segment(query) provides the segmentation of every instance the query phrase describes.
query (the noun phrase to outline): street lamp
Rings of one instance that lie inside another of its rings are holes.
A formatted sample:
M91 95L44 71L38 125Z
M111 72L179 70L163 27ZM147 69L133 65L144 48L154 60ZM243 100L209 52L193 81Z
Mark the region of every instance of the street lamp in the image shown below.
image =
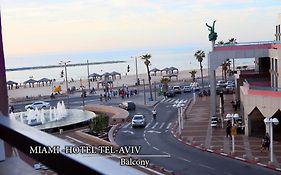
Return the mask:
M229 112L226 116L226 120L230 120L231 119L232 126L231 130L232 140L232 151L234 154L235 150L235 139L234 137L237 133L237 129L235 125L234 127L234 119L238 119L239 117L239 115L237 113L233 114L229 114Z
M178 126L179 134L181 134L181 129L183 129L183 109L182 109L185 105L186 101L181 100L181 101L176 100L173 106L173 107L177 107L178 111L178 124L179 124Z
M138 72L137 59L139 57L135 56L136 57L131 56L131 58L135 58L136 74L136 84L138 87L139 83Z
M60 65L64 65L65 71L65 75L66 89L67 101L68 107L69 105L69 97L68 86L67 71L67 64L71 62L69 61L60 61L59 65L60 63Z
M265 125L269 125L270 137L270 161L273 162L273 125L271 124L278 125L279 123L279 122L277 118L275 118L271 119L273 118L268 119L270 118L265 118L264 121Z

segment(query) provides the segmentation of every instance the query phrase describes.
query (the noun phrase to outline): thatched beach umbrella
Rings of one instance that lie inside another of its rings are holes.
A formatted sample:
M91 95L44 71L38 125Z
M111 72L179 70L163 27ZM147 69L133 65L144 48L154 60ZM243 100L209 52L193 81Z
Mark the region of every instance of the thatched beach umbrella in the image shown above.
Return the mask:
M161 70L161 74L162 76L162 72L165 71L166 73L167 74L169 70L169 68L167 67Z
M44 87L45 82L47 86L48 83L51 85L52 80L47 78L43 78L39 80L38 81L39 87L41 82Z
M154 72L155 77L156 76L156 72L161 71L161 70L157 68L154 68L150 70L150 74L152 72Z
M91 76L93 81L97 80L98 77L101 79L102 76L96 73L93 73L89 75L90 78Z
M113 79L116 79L117 74L118 75L120 80L121 78L121 74L117 72L114 71L110 73Z
M177 74L179 72L178 68L172 67L170 67L169 70L169 72L170 70L173 75L174 71L177 71Z
M8 87L8 89L13 89L14 84L17 88L18 83L10 80L11 81L7 81L7 83L6 83Z
M29 84L29 87L32 87L30 86L34 87L34 84L39 82L33 79L30 79L24 82L23 83L26 88L26 84Z

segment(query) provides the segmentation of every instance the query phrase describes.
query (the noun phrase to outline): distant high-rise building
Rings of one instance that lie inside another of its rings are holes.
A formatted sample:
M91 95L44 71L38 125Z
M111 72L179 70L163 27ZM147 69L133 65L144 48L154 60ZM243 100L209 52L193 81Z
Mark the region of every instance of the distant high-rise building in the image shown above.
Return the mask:
M276 41L281 41L281 13L280 13L277 20L276 28L276 32L275 37L276 35Z

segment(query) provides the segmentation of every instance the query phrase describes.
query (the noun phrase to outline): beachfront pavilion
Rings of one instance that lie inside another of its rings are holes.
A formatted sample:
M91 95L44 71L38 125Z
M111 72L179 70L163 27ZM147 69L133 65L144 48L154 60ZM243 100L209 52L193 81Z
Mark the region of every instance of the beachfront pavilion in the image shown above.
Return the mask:
M178 74L179 72L178 68L172 67L170 67L168 71L169 71L169 73L173 74L175 70Z
M106 72L100 76L103 76L101 77L105 79L103 80L108 80L112 79L112 74L108 72Z
M50 86L52 82L52 80L47 78L43 78L37 81L39 86L40 86L41 82L44 87L45 83L47 87L48 84Z
M152 71L154 74L154 76L156 76L156 72L162 71L161 70L157 68L154 68L149 71L151 75Z
M110 73L112 77L113 80L116 80L116 76L119 76L119 79L121 79L121 73L119 73L115 71L114 71Z
M38 81L33 79L30 79L28 80L24 82L23 83L25 88L27 83L28 85L29 83L29 87L34 87L35 82L38 86Z
M111 80L103 80L105 81L101 81L97 82L97 87L99 90L100 86L100 85L104 88L108 88L106 87L111 88L113 88L113 81Z
M7 82L7 86L10 91L11 88L12 90L15 85L17 89L17 87L18 83L10 80L8 81Z
M167 75L170 69L167 67L165 68L160 71L162 76L162 72L165 72Z
M93 73L89 75L89 78L93 78L90 80L94 81L97 81L97 78L101 79L102 76L96 73Z
M178 74L167 74L162 76L164 77L162 78L169 78L170 81L172 77L176 77L176 80L178 80Z
M279 40L266 42L256 42L242 43L219 45L214 45L214 50L208 53L209 74L211 97L211 116L218 116L221 114L217 114L217 102L219 97L216 94L216 70L222 63L228 59L238 59L255 58L255 68L251 70L238 71L236 75L236 100L240 100L240 114L244 122L245 135L250 136L262 136L267 132L269 132L269 126L266 126L263 120L266 118L276 118L281 122L281 94L280 90L281 84L281 68L281 47L280 36ZM281 139L281 124L274 126L274 137ZM222 114L224 118L227 114Z

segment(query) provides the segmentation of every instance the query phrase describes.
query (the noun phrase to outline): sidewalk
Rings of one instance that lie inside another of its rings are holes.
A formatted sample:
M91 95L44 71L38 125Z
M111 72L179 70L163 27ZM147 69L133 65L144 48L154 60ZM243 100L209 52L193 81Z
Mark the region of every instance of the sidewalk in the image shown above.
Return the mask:
M221 121L219 121L217 127L211 127L210 110L210 97L197 97L195 104L192 102L185 112L184 115L184 126L181 135L178 132L177 124L174 126L172 133L181 141L187 144L206 151L223 155L224 156L228 156L240 160L266 167L274 169L281 171L281 143L274 140L274 155L275 159L273 165L269 165L270 155L269 151L260 152L261 144L261 138L251 137L246 136L242 134L238 134L235 138L235 151L233 155L232 150L232 142L230 138L226 138L226 122L223 123L223 129ZM225 95L225 102L224 100L225 107L224 118L227 113L239 113L239 111L235 112L230 101L234 100L232 95Z

